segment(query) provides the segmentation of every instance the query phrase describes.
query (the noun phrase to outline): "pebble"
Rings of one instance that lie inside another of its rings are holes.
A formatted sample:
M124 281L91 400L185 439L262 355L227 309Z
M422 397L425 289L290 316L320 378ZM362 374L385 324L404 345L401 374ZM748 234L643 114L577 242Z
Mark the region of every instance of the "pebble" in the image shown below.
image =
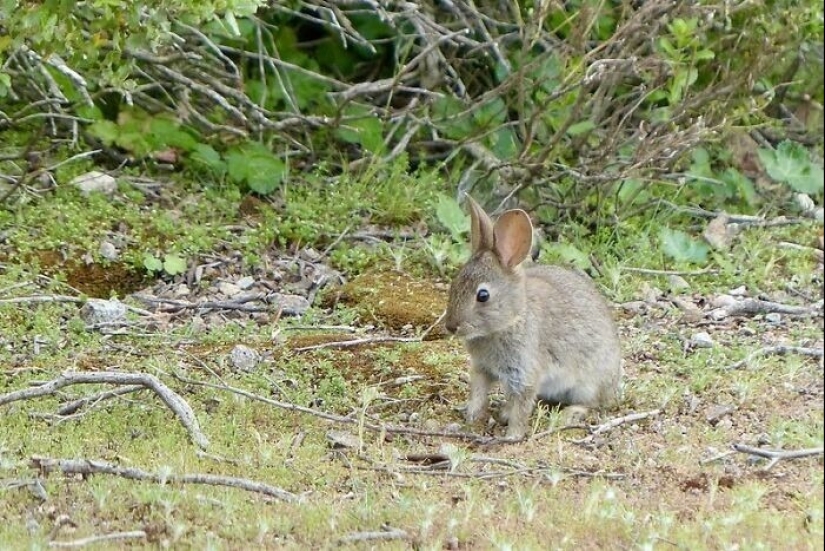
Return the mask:
M112 261L116 260L119 256L119 252L117 248L110 242L105 240L100 243L99 252L104 259Z
M250 276L245 276L236 281L235 285L242 290L246 290L250 288L255 282L254 277Z
M260 360L260 354L255 350L244 345L236 345L231 351L229 355L229 359L232 366L237 370L245 372L250 372L256 367Z
M230 282L222 281L217 284L218 291L223 295L227 297L232 297L240 293L241 289L235 284Z
M782 317L780 313L773 312L765 315L765 320L770 323L773 324L777 324L781 323L782 319Z
M78 188L82 194L87 195L94 192L99 192L109 196L117 190L117 183L115 178L107 174L97 171L92 171L79 176L71 180L70 184Z
M706 332L698 332L691 336L690 340L690 344L695 348L713 348L714 342L710 335Z
M91 298L81 307L79 312L80 316L86 323L91 324L111 323L125 318L126 312L126 306L116 299L111 300L107 300Z
M293 295L287 294L275 293L268 298L271 301L276 303L281 309L283 315L288 315L301 316L309 309L310 304L306 297L299 295Z
M183 297L189 295L191 291L188 285L184 284L180 284L174 289L173 293L175 297Z

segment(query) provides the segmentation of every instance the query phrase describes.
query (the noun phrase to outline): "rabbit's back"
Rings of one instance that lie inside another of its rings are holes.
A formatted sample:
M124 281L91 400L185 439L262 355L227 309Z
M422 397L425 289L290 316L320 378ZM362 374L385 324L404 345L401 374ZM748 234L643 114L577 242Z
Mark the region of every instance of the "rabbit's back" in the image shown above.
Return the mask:
M585 276L557 266L533 265L525 269L528 317L533 326L539 362L545 364L540 394L547 401L596 407L613 404L618 398L621 375L621 355L617 329L610 308L593 283Z

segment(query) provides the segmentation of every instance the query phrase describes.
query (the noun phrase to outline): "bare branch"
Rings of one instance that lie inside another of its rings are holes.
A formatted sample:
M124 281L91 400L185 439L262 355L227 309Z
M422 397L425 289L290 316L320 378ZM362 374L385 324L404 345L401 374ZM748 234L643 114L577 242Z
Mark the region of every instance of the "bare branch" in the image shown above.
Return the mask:
M180 396L170 389L155 376L143 373L131 373L111 371L93 372L81 372L67 371L56 379L35 387L11 392L0 396L0 406L17 401L31 399L54 394L60 389L68 386L80 384L92 384L137 385L153 390L169 408L173 411L189 434L193 442L202 449L206 449L209 444L208 439L202 432L194 412L187 402Z
M770 460L768 464L764 469L766 471L770 470L777 463L781 460L794 459L822 455L825 453L825 448L821 447L815 448L788 451L780 450L773 450L748 446L748 445L738 443L733 445L733 449L738 452L765 458Z
M228 487L241 489L245 491L262 494L286 502L298 502L299 496L277 487L267 484L242 478L205 474L160 475L139 469L122 467L101 460L52 458L40 456L33 456L30 460L30 467L44 473L59 472L66 474L85 475L106 474L133 480L146 481L162 484L197 484Z
M146 539L147 533L142 530L134 530L136 531L118 532L108 534L91 536L79 539L66 541L49 541L49 547L62 548L68 548L83 547L89 545L133 539Z
M823 349L797 346L779 345L767 346L750 353L747 357L724 368L726 370L736 370L747 366L755 359L762 356L775 355L795 354L810 357L819 358L823 358Z

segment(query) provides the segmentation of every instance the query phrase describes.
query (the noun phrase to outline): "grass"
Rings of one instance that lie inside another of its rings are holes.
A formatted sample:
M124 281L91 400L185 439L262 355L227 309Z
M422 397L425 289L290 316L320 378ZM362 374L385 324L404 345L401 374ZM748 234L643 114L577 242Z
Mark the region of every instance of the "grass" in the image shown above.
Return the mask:
M332 251L339 267L351 271L349 301L326 299L300 320L272 319L266 323L232 320L197 330L185 315L165 328L115 336L86 331L75 303L0 304L0 395L52 378L63 371L116 369L154 374L189 401L211 443L207 455L199 454L169 410L148 390L105 401L57 422L45 417L67 400L94 392L91 388L69 387L62 395L0 406L0 540L9 549L46 548L49 541L143 529L145 538L114 544L134 547L328 549L347 534L381 531L383 526L406 531L408 540L344 543L342 548L421 549L822 549L824 500L821 457L783 461L766 473L763 462L737 453L706 462L738 442L788 450L823 446L822 372L815 360L794 355L759 357L735 372L723 369L769 343L822 347L822 318L734 319L712 324L691 317L664 299L640 315L617 309L627 373L624 403L589 420L594 423L633 412L662 408L661 416L615 428L588 445L576 444L585 431L567 430L518 444L478 448L450 438L376 433L363 429L363 423L378 421L432 430L486 430L462 425L460 408L466 398L466 356L458 341L441 338L414 344L392 343L298 353L296 348L351 336L296 327L345 324L417 332L435 317L444 291L423 244L413 243L393 260L385 249L341 242ZM229 249L240 251L241 274L272 248L327 247L344 231L372 223L392 228L421 222L439 228L430 211L446 184L426 174L410 177L392 173L334 184L319 175L313 185L287 189L282 207L253 203L227 186L207 191L192 186L161 201L123 190L115 199L83 198L66 188L17 210L0 212L0 299L31 294L72 294L92 272L70 269L87 251L96 261L99 243L117 223L128 237L120 265L141 273L141 255L166 243L191 259ZM788 291L821 300L822 265L806 252L775 247L780 240L807 244L819 229L800 226L744 230L728 255L710 259L717 273L685 277L691 288L674 292L697 303L740 286L776 300L805 302ZM567 240L599 261L601 290L616 303L641 299L655 287L670 292L668 277L628 272L628 267L693 271L697 266L673 265L659 252L654 230L626 225L609 237L570 234ZM281 487L302 496L300 504L284 503L237 489L128 480L111 476L39 476L28 464L33 455L96 459L156 473L208 473L242 477ZM266 397L353 418L353 424L338 424L176 379L176 374L198 381L224 383ZM263 361L250 373L233 370L227 354L238 343L262 352ZM437 471L404 458L411 454L446 455L452 468ZM560 413L541 408L534 418L535 434L563 423ZM330 429L351 434L357 447L336 450L328 438ZM697 331L708 331L716 345L708 350L685 346ZM122 288L102 280L85 292L123 295ZM40 479L47 498L18 483ZM716 406L730 406L729 413L710 419Z

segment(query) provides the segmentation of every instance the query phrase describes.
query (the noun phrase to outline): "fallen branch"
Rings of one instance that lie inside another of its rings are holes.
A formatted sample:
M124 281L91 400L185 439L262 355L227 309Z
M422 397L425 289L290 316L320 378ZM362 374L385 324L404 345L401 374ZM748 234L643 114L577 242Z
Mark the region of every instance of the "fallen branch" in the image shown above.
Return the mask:
M159 475L135 468L122 467L100 460L51 458L39 456L33 456L29 464L31 468L37 469L43 473L60 472L65 474L82 475L107 474L133 480L153 482L161 484L173 483L182 484L198 484L229 487L261 494L287 502L298 502L298 496L280 488L263 483L241 478L208 474Z
M775 345L762 348L751 353L745 358L730 365L724 368L726 370L736 370L744 367L758 357L764 356L775 355L795 354L808 357L823 358L823 349L806 347L781 345Z
M193 442L201 449L206 449L209 444L207 437L202 433L194 412L187 402L179 395L170 389L155 376L143 373L131 373L111 371L97 372L79 372L67 371L55 379L38 386L0 395L0 406L17 401L31 399L54 394L60 389L70 385L87 384L138 385L154 391L169 408L173 411L189 434Z
M751 316L772 313L777 313L792 316L810 316L823 314L823 302L821 301L815 304L806 306L800 306L790 305L758 299L748 298L710 311L707 315L716 320L720 320L732 316Z
M95 405L105 400L142 390L145 387L141 385L129 385L114 390L104 391L88 396L74 400L63 405L55 412L59 416L67 416L75 414L78 410L89 404Z
M733 449L738 452L760 457L771 460L764 469L766 471L770 470L773 466L781 460L802 458L819 455L823 455L825 451L824 447L788 451L759 448L737 443L733 445Z
M83 547L87 545L131 539L144 539L148 536L144 530L134 530L136 531L118 532L108 534L91 536L75 540L65 541L52 541L48 543L50 547L66 548Z
M273 309L267 306L255 306L246 303L257 301L264 301L266 296L263 292L243 296L231 301L213 301L191 302L178 300L150 297L143 295L134 295L135 298L148 304L157 305L159 312L170 313L191 309L230 310L255 313L258 312L266 312Z

